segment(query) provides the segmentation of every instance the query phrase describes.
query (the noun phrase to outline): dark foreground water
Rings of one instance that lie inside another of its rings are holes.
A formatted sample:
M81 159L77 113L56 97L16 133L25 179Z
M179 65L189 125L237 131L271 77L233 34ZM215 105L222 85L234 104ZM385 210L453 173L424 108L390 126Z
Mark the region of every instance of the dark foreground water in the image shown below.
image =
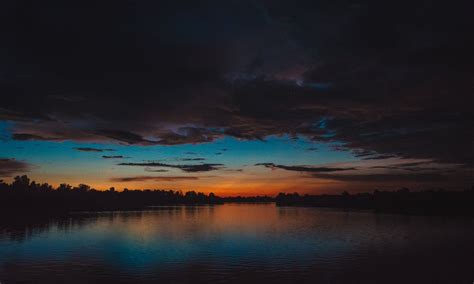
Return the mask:
M22 282L61 283L135 283L139 282L184 283L351 283L474 283L474 221L469 218L404 216L376 214L364 212L308 208L277 208L274 204L250 205L227 204L218 206L190 207L163 207L154 211L81 214L66 218L5 221L0 222L0 283L5 284Z

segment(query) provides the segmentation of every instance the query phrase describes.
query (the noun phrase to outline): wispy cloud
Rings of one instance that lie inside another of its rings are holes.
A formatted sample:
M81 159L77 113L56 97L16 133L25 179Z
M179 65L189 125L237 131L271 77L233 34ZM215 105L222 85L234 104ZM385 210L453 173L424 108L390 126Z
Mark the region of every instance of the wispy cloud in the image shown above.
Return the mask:
M73 149L84 152L102 152L115 151L115 149L104 148L100 148L84 147L78 147Z
M280 165L272 163L257 163L256 166L264 166L268 168L275 169L283 169L288 171L309 172L313 173L316 172L338 172L343 171L354 170L357 168L351 167L346 168L330 167L323 167L301 166L292 166Z
M110 179L110 181L115 182L125 182L144 181L148 181L167 182L177 181L188 180L198 180L199 178L200 177L192 176L162 176L158 177L154 176L135 176L131 177L119 177Z
M31 169L31 165L28 163L8 158L0 158L0 177L8 177L13 175L22 173L27 172Z
M124 156L120 155L113 155L109 156L106 155L102 156L102 158L107 159L120 159L125 158Z
M188 164L180 165L176 165L154 162L147 162L145 163L120 163L117 165L126 166L136 166L151 167L155 167L174 168L179 169L185 172L203 172L217 170L222 169L224 165L222 164L200 164L192 165Z
M158 173L169 172L169 170L163 169L155 169L147 167L144 170L147 172L154 172Z
M16 133L12 134L12 140L24 141L33 140L46 141L50 141L61 140L53 137L44 137L40 135L24 133Z

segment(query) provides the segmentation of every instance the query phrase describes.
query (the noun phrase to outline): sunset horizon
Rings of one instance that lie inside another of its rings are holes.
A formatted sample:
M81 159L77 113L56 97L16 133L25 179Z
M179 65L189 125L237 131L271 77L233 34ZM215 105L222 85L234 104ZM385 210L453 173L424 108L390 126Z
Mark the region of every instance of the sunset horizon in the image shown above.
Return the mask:
M265 195L274 196L281 192L307 194L338 194L345 191L351 193L372 192L376 190L396 190L402 188L409 188L413 190L425 190L442 189L460 191L472 187L468 169L463 173L443 175L442 170L459 168L460 165L438 163L429 159L413 159L396 157L380 158L376 155L358 157L351 149L332 149L336 146L326 143L318 143L301 138L299 143L293 139L278 137L269 137L270 141L243 141L233 138L220 138L214 142L177 146L132 146L114 143L80 143L68 141L55 142L15 141L17 148L15 158L2 158L0 164L4 168L0 179L10 183L16 175L26 175L37 182L46 183L56 187L64 183L73 185L86 184L97 190L107 190L113 187L119 191L125 189L166 189L188 191L212 192L220 196L250 196ZM431 174L426 178L418 173L424 166ZM131 158L134 152L149 159ZM262 154L259 146L270 150Z

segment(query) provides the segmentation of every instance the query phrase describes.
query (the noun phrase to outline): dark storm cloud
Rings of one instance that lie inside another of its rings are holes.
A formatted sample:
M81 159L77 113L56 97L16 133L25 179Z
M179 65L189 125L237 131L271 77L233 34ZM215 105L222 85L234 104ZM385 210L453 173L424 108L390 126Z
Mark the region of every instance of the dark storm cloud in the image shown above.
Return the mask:
M288 134L292 137L303 135L317 141L339 141L348 149L358 149L363 160L396 157L430 159L447 163L474 164L472 95L474 38L471 34L473 1L464 0L448 5L443 1L328 1L304 0L298 1L203 1L185 4L174 1L115 1L112 5L89 1L73 2L54 1L40 2L6 1L0 5L1 58L0 77L0 119L15 121L13 138L21 140L111 140L127 144L150 145L169 145L209 142L226 135L242 139L264 139L270 135Z
M264 166L268 168L275 169L275 168L282 169L289 171L308 172L317 172L321 173L328 172L336 172L343 171L353 170L357 169L352 167L351 168L347 168L327 167L322 167L300 166L292 166L280 165L272 163L257 163L256 166Z
M0 177L9 177L18 174L24 173L29 171L31 167L31 165L25 162L19 161L14 159L4 158L0 158Z
M106 149L100 148L84 147L77 147L79 148L74 148L75 150L83 152L102 152L111 151L115 151L115 149L104 148Z
M110 181L115 182L124 182L145 181L149 181L168 182L174 181L191 180L198 180L199 178L200 177L190 176L162 176L158 177L154 176L135 176L133 177L122 177L114 178L110 179Z
M154 162L147 162L145 163L121 163L117 165L126 166L132 166L153 167L175 168L176 168L181 170L185 172L204 172L209 171L218 170L223 168L223 164L207 164L187 165L189 164L181 165L176 165Z

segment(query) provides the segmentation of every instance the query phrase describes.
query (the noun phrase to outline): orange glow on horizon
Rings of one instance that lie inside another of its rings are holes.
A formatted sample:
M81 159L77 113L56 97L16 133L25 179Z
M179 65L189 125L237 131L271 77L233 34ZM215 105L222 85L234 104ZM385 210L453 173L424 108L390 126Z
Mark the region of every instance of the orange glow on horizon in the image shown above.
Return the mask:
M261 195L274 196L281 192L288 193L296 192L302 195L307 194L339 194L345 191L352 193L363 192L370 192L381 188L389 190L395 190L403 186L415 189L420 188L420 184L416 182L401 182L388 185L382 181L380 182L346 182L324 179L313 178L307 175L282 172L272 176L264 173L247 172L232 175L210 176L200 176L196 180L156 181L150 180L130 182L111 182L110 178L98 175L84 177L82 176L73 176L57 174L55 175L40 175L32 173L28 175L31 180L40 183L46 182L50 184L55 188L64 183L76 186L82 183L86 184L97 190L107 190L113 186L117 191L121 191L125 188L132 190L156 189L180 191L184 192L191 191L202 192L208 194L212 192L218 196L223 197L244 196L244 197ZM13 178L9 179L5 179L5 182L12 182Z

